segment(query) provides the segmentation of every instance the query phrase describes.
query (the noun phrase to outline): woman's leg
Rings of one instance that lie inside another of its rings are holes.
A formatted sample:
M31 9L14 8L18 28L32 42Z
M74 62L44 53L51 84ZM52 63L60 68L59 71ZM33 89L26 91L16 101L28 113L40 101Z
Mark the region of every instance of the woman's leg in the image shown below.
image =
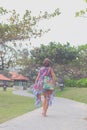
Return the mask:
M41 94L37 94L36 99L36 104L35 102L36 106L36 107L40 107L41 105Z
M44 95L43 108L43 114L42 112L43 116L46 116L47 110L49 105L50 95L53 93L51 92L53 91L49 90L45 92L44 91Z
M41 101L41 94L37 94L38 99Z
M43 102L43 110L42 115L45 116L46 115L45 113L46 109L45 111L46 108L46 106L47 98L46 100L47 94L45 91L43 94L44 97Z

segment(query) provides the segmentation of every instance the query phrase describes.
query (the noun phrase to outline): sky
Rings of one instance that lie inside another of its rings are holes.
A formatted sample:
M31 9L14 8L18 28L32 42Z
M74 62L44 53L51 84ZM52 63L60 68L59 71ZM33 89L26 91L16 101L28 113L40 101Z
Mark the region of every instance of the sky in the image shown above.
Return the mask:
M33 15L38 15L40 11L48 11L49 13L54 11L57 8L59 8L61 13L60 15L55 17L50 20L48 20L41 22L39 26L42 28L49 28L52 30L48 33L44 34L41 38L33 39L31 41L32 45L35 46L39 46L41 44L48 44L50 42L59 42L65 44L68 42L73 46L75 46L87 44L87 18L78 17L75 17L75 12L80 10L83 9L87 8L87 3L84 2L84 0L0 0L0 6L1 6L7 9L11 10L15 9L18 13L23 14L26 9L31 10Z

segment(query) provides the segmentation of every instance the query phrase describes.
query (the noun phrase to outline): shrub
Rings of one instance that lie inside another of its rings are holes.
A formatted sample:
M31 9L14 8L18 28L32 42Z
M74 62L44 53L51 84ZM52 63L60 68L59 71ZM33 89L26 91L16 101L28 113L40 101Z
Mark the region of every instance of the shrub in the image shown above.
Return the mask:
M83 87L87 87L87 78L81 78L83 79L76 80L72 79L74 80L70 79L72 80L65 80L65 86L70 87L78 87L82 88Z
M65 86L70 87L76 87L76 80L65 80Z
M78 80L76 84L78 84L75 86L82 87L87 87L87 78L83 78L79 80Z

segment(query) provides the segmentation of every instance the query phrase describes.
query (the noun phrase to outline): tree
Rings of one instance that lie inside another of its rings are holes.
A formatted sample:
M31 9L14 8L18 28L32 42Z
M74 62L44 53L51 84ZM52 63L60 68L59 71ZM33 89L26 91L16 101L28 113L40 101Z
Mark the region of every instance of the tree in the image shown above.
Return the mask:
M79 55L78 59L79 61L79 65L78 65L80 68L80 73L82 73L84 77L87 77L87 44L79 46L78 45Z
M1 15L6 15L6 14L10 16L8 19L8 23L0 23L0 43L4 43L8 41L24 40L26 39L30 40L33 36L35 39L38 35L40 37L42 34L49 31L49 29L45 31L42 30L44 29L39 29L38 26L39 21L43 20L44 19L49 19L58 15L60 15L59 9L56 9L53 13L49 14L49 13L45 11L44 13L40 11L40 14L37 16L32 16L31 11L27 10L25 12L22 18L21 18L20 14L19 14L14 10L10 11L4 10L1 6L0 11Z
M68 64L67 63L66 69L67 67L67 73L69 76L69 77L73 79L74 77L74 79L78 79L82 78L87 77L87 43L86 45L82 45L78 46L77 50L78 54L77 58Z
M39 22L42 20L46 19L50 19L55 16L60 15L60 13L59 9L56 9L53 13L49 14L49 13L45 11L44 14L41 10L40 13L38 16L32 16L31 11L28 10L27 9L21 19L20 13L19 15L15 10L9 11L5 9L2 8L4 7L0 7L0 17L2 18L3 15L9 18L6 20L8 21L4 20L7 22L1 21L0 24L0 44L4 45L4 49L6 44L7 46L8 42L12 42L16 47L16 41L21 40L21 41L25 40L29 40L30 42L31 38L41 37L44 33L47 33L50 29L44 31L43 29L39 29L38 26ZM3 61L3 63L1 65L5 63ZM13 52L13 49L12 50ZM3 66L2 67L3 69Z
M21 51L22 50L18 50L18 58L16 60L16 65L23 69L28 66L29 66L30 60L29 54L29 50L28 49L24 49Z
M82 17L87 18L87 8L83 10L81 10L76 12L75 16L78 17ZM87 3L87 0L84 1Z
M22 61L26 61L24 59L22 56L23 59L21 59L21 64L22 66L22 62L24 67L25 64L24 70L23 68L22 73L29 77L30 79L34 81L35 77L36 74L44 59L45 58L47 57L51 59L52 61L54 70L57 78L61 76L64 76L65 79L79 79L83 77L87 77L87 44L85 45L83 45L76 47L71 46L70 43L63 44L59 43L52 42L47 45L43 45L43 43L41 46L30 51L31 55L30 56L32 57L26 57L27 61L29 60L29 62L24 62ZM31 76L32 74L32 78Z
M13 48L3 44L0 44L0 70L8 69L9 67L13 66L13 65L15 62L15 60L17 57L15 49L13 49Z
M36 48L33 50L31 50L31 55L35 60L37 64L42 64L40 63L44 60L43 59L47 57L51 59L54 63L61 64L67 64L72 61L76 59L78 55L78 52L76 48L71 46L70 47L70 43L64 44L64 45L60 43L50 42L52 43L50 43L47 45L46 46L42 44L41 47L37 48Z

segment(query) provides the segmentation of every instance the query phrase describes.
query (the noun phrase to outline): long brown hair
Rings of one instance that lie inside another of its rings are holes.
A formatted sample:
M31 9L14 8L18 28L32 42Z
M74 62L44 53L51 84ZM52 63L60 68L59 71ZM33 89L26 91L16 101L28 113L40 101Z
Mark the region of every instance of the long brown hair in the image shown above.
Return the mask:
M49 58L45 58L43 62L43 64L45 67L49 67L51 64L51 60Z

